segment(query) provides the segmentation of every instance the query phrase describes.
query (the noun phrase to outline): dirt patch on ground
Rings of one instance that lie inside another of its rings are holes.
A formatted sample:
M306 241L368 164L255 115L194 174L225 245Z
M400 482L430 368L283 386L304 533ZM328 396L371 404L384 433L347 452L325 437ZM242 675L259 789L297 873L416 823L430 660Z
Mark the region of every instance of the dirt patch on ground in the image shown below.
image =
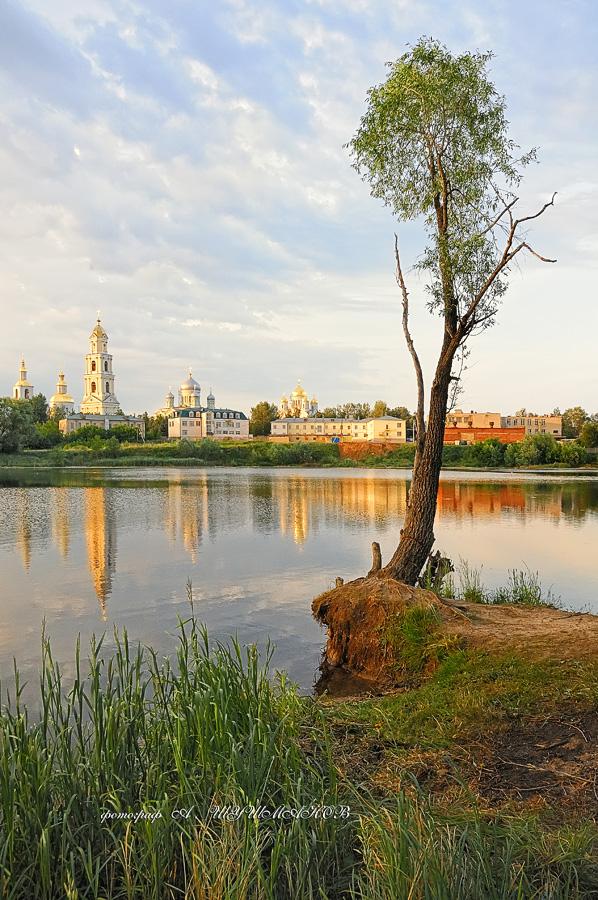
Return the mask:
M382 457L397 449L397 443L387 442L376 443L364 441L350 441L341 443L338 445L340 457L360 461L369 456Z
M476 786L478 793L496 803L511 798L528 802L540 797L549 804L595 816L598 812L598 710L579 711L563 709L554 714L532 719L527 722L511 724L494 747L489 751Z
M515 605L490 605L444 601L444 608L463 615L443 615L448 630L462 637L465 644L492 652L513 651L529 659L579 659L598 656L598 616L585 613L575 613L544 607L527 608Z

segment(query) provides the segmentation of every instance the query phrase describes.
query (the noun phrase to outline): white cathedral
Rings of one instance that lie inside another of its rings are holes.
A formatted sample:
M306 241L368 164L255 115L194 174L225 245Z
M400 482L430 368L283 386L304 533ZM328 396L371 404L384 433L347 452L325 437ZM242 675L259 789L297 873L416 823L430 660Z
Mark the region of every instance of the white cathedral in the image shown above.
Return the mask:
M141 417L124 415L120 409L120 405L115 393L112 365L112 356L108 351L108 336L101 324L98 313L97 323L90 336L90 351L85 358L84 393L80 414L75 413L75 403L72 396L68 393L64 372L60 372L56 392L49 400L50 411L60 410L64 416L59 423L60 430L64 434L70 433L85 425L96 425L107 430L115 425L125 424L136 428L141 437L145 437L145 423ZM31 399L34 394L34 386L28 381L24 358L22 359L19 379L13 387L13 399Z
M97 323L90 336L90 352L85 356L84 393L80 414L70 414L65 418L60 420L59 426L62 433L67 434L86 425L96 425L107 430L116 425L128 425L136 428L142 438L145 436L145 423L143 418L132 415L128 416L122 413L119 402L115 394L114 375L112 368L113 357L108 351L108 336L101 324L100 318L98 313ZM60 381L59 383L59 394L52 397L53 402L60 396ZM60 376L64 383L64 376ZM59 405L59 399L55 406Z
M217 439L231 438L237 440L247 440L249 436L249 421L245 413L225 407L216 407L215 398L211 390L207 397L207 404L204 408L201 404L201 386L193 377L190 368L188 379L180 386L177 406L174 402L175 398L170 388L167 394L165 406L157 412L168 417L168 439L186 438L190 440L199 440L205 437Z
M290 402L283 393L278 410L278 418L310 418L315 416L318 412L318 404L315 395L309 400L308 395L302 386L299 379L296 389L291 393Z

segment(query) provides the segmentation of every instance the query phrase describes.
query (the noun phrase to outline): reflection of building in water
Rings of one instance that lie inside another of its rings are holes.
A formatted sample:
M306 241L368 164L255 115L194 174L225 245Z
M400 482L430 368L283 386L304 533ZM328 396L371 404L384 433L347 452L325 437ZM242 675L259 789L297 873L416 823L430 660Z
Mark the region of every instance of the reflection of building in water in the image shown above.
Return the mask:
M104 621L106 617L106 602L112 590L112 577L115 571L116 563L116 526L114 513L110 506L110 495L108 491L100 487L86 488L84 495L85 511L85 531L87 544L89 568L95 592L100 602Z
M195 564L195 556L201 545L203 531L208 528L208 479L204 477L201 482L191 485L169 484L165 513L165 521L170 540L174 544L180 535L184 549L190 554L191 560Z
M70 522L68 508L68 492L63 488L52 488L50 495L50 501L52 536L53 541L58 547L64 559L68 558L70 539Z
M16 529L17 544L25 568L29 569L31 559L32 537L32 518L33 514L29 506L29 499L30 493L28 488L19 488L17 494L17 506Z
M531 482L524 484L496 483L492 482L470 483L451 481L441 481L439 486L437 510L438 517L447 516L458 519L478 517L483 518L490 518L504 513L515 512L522 516L538 514L555 518L559 518L562 512L561 489L556 484L554 489L545 492L543 484Z
M373 522L380 528L397 525L397 520L405 513L407 494L407 481L372 478L356 478L326 479L292 476L288 479L275 481L274 496L279 504L281 533L293 532L295 543L302 543L310 531L317 529L321 521L325 524L343 521L348 522Z

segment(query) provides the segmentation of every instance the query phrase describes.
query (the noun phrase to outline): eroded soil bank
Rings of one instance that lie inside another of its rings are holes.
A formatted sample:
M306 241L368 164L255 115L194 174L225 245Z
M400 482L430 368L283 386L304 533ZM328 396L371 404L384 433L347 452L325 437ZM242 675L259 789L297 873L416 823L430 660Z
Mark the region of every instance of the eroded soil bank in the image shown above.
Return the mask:
M553 826L598 820L598 616L569 612L543 606L489 605L437 598L436 594L373 575L338 587L314 599L312 610L317 620L328 627L328 638L320 690L328 707L340 768L377 786L382 794L407 789L415 778L420 789L442 805L457 805L474 796L480 809L527 810ZM421 643L440 652L415 672L402 657L401 633L393 630L413 610L431 611L432 628Z
M387 577L374 576L359 579L331 590L315 598L311 607L316 620L327 627L326 663L334 667L341 667L351 674L372 680L381 686L400 683L403 673L392 642L392 626L409 610L417 607L434 611L438 619L438 634L456 638L453 646L481 649L491 653L513 652L530 659L580 659L598 657L598 616L585 613L569 612L544 606L529 608L511 604L498 605L472 603L441 598L429 591L403 584Z

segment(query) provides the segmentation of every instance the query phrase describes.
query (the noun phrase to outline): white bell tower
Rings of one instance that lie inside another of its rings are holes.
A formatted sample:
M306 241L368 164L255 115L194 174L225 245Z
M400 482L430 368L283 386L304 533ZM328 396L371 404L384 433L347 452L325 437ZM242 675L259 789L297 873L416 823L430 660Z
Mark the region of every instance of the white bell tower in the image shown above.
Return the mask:
M93 414L112 415L117 413L120 405L114 393L114 375L112 371L112 355L107 352L108 335L102 327L98 313L97 325L90 336L90 351L86 356L86 371L84 376L85 392L80 411L84 414Z

